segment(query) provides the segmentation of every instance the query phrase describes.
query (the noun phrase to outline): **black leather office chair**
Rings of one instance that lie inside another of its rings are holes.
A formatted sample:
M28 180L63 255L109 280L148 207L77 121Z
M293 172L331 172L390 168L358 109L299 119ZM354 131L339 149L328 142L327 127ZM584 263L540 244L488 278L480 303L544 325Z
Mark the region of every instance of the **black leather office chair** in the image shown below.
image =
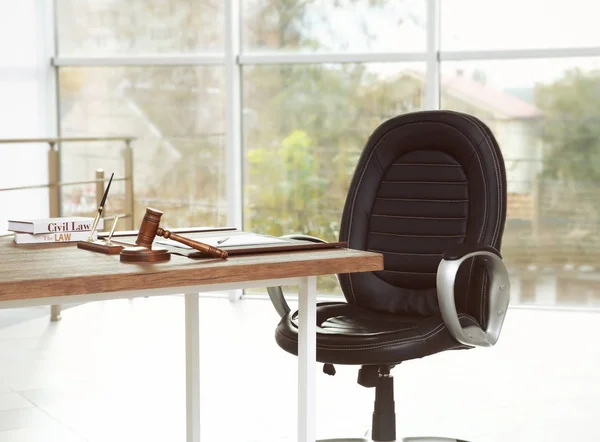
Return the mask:
M381 124L370 137L356 167L344 207L339 241L348 241L350 248L383 253L385 271L337 275L347 302L324 302L317 305L317 361L324 363L324 372L335 374L334 364L360 365L358 383L366 387L375 387L375 402L370 439L335 439L357 441L395 441L396 437L392 368L404 361L434 354L442 351L494 345L499 337L509 301L510 286L507 272L499 253L506 215L506 179L503 158L494 136L485 124L473 116L449 111L423 111L398 116ZM287 352L297 355L298 335L298 315L289 309L280 287L270 287L268 291L274 306L282 317L276 329L276 342ZM406 438L405 440L454 441L446 438ZM313 237L293 234L293 238L320 241Z

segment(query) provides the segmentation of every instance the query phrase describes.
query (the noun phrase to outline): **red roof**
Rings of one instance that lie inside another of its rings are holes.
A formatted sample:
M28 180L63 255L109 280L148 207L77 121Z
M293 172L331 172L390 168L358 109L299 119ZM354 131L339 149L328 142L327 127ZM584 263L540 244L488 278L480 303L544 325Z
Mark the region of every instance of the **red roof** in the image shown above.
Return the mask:
M503 119L513 119L536 118L542 116L542 112L536 107L517 97L482 82L477 81L460 72L452 76L445 76L441 80L442 93L453 97L479 109L492 113L496 118ZM410 76L422 82L426 80L423 72L410 69L403 71L403 75Z
M534 106L514 96L485 84L474 80L467 76L458 74L445 80L442 79L442 88L443 92L481 108L499 114L498 116L510 119L515 118L533 118L540 117L542 114L540 110Z

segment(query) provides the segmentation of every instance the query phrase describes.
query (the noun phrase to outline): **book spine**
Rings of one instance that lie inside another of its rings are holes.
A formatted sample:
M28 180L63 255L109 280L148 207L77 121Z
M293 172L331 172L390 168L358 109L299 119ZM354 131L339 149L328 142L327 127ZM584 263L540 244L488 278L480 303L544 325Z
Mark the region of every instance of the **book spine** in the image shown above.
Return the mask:
M87 241L90 235L90 231L77 231L73 232L67 232L45 233L39 234L15 233L14 238L15 243L20 244L54 243L61 242L68 242ZM92 239L97 240L97 232L94 232Z
M55 233L68 232L73 232L90 231L93 223L93 218L88 220L66 221L53 221L42 223L34 223L33 228L33 234ZM101 218L98 223L97 230L102 230L104 226L103 219Z

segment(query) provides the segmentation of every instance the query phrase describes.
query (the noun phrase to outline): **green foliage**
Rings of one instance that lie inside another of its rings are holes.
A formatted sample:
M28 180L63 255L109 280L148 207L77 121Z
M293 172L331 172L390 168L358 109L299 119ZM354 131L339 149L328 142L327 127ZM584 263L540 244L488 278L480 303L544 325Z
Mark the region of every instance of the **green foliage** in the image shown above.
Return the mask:
M275 234L300 232L335 241L341 213L351 178L360 153L372 131L384 120L399 113L419 108L422 94L422 81L401 71L391 78L383 79L364 65L358 64L333 65L259 66L247 69L244 74L246 115L244 129L247 160L245 199L246 217L245 228L264 233Z
M247 189L247 209L250 213L249 219L254 226L265 232L276 235L291 233L311 233L330 240L337 236L337 223L332 223L327 212L321 211L322 201L327 197L328 183L319 173L319 160L314 154L314 142L304 130L295 130L282 140L281 145L273 149L268 149L261 147L249 151L247 156L249 177Z
M583 72L579 69L573 69L566 72L563 77L553 83L536 87L536 104L542 110L544 117L539 131L546 148L544 155L544 174L549 178L557 178L568 182L600 180L600 71Z
M544 170L540 181L538 194L541 220L540 227L540 246L542 250L535 259L538 263L548 259L561 263L589 264L597 261L596 251L600 243L598 228L600 220L600 208L598 204L597 189L600 179L600 70L584 72L580 69L573 69L568 71L558 80L550 84L536 86L536 103L544 115L540 128L540 136L544 143ZM552 245L544 248L545 242Z

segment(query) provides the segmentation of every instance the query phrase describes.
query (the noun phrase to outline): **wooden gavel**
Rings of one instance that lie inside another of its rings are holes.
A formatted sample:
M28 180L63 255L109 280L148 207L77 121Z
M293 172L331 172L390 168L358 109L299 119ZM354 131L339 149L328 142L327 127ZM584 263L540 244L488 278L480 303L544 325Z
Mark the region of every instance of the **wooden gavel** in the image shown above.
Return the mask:
M228 255L227 251L199 242L181 236L164 229L159 226L160 219L163 213L162 211L147 207L138 234L136 241L136 245L151 249L153 241L156 236L162 237L182 243L209 256L225 259Z

